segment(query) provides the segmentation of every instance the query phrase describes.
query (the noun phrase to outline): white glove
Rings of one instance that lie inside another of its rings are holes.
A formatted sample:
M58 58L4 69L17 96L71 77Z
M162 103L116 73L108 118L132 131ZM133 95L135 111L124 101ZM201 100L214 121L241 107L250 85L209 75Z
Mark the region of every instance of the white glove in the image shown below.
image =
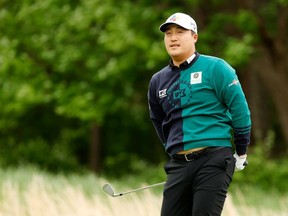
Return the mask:
M246 154L244 155L238 156L238 154L236 153L233 155L236 161L235 164L235 171L240 171L244 169L246 165L247 166L248 165L248 161L246 160L247 156Z

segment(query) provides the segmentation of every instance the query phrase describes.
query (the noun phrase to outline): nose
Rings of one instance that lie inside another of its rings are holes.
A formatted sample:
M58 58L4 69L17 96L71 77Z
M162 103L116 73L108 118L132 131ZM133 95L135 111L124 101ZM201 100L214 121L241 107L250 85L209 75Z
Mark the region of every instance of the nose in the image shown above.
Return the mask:
M172 40L170 41L177 41L178 39L176 34L174 33L172 34L170 39Z

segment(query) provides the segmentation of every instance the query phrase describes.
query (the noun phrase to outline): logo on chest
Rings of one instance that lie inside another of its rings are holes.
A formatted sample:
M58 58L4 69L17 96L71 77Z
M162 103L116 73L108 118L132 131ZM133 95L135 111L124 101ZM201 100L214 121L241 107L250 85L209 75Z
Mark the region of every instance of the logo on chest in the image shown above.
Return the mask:
M202 71L198 71L200 72L194 72L190 74L190 83L191 85L196 84L202 83Z
M192 87L190 83L186 81L182 80L178 80L169 87L166 92L167 94L167 100L169 103L171 108L179 108L184 107L190 103L192 96Z
M167 96L167 89L162 89L164 90L160 90L158 93L159 98L161 99Z

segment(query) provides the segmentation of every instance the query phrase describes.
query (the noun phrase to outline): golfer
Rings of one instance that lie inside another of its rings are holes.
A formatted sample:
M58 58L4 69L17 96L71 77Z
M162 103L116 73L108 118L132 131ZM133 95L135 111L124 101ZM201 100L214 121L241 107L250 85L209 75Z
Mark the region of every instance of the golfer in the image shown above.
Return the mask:
M150 116L157 133L167 152L171 158L164 168L167 174L167 179L164 189L161 216L216 216L221 215L228 188L232 180L234 170L239 171L244 169L247 157L246 152L250 139L250 131L251 127L250 112L240 83L234 69L225 60L215 57L201 54L196 51L195 45L198 39L196 22L188 14L176 13L170 16L159 28L164 34L164 42L167 52L171 58L169 64L153 76L149 84L148 96ZM231 138L234 138L235 150L232 150Z

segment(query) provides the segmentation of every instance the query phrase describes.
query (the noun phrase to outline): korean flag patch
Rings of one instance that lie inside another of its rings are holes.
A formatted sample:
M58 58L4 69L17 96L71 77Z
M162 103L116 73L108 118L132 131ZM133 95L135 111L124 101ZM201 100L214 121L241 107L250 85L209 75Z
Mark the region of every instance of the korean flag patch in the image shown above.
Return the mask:
M190 78L190 84L197 84L202 83L202 71L197 72L191 73Z

